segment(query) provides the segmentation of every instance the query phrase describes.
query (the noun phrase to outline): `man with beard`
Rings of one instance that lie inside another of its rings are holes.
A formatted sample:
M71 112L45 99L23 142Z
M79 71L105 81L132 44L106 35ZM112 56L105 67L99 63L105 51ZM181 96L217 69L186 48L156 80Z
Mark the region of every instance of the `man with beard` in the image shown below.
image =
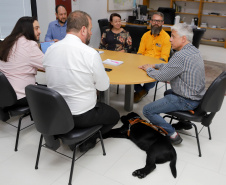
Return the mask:
M69 107L72 113L75 127L78 128L83 128L98 125L103 125L101 131L103 135L110 130L115 125L116 125L120 117L118 111L103 103L97 102L97 96L96 91L106 91L109 87L109 78L105 71L102 61L98 52L94 49L88 46L92 33L91 31L92 27L91 17L87 13L80 11L74 11L68 16L67 33L64 39L56 43L49 47L44 57L43 65L46 71L46 78L48 87L57 91L63 96ZM97 136L95 136L80 146L80 151L85 151L95 146Z
M153 57L165 61L163 62L168 62L168 60L170 52L171 45L169 39L170 41L170 37L162 28L163 23L164 25L164 16L161 12L157 12L152 15L150 23L151 23L151 30L145 33L142 37L140 44L139 49L137 53L140 54L147 56ZM134 97L134 103L137 103L141 101L143 97L147 95L149 90L155 86L155 82L151 82L153 83L146 83L142 86L141 84L137 84L134 86L135 90Z
M66 33L67 21L67 13L66 9L64 5L57 5L55 10L56 12L56 16L57 20L51 22L49 25L46 36L45 35L45 40L46 42L51 41L57 42L57 41L61 40L65 37Z

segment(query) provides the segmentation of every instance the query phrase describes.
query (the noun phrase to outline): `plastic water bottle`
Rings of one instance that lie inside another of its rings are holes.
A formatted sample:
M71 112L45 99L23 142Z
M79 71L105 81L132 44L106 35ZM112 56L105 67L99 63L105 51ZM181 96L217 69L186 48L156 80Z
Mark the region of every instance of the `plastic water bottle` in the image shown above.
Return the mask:
M180 16L178 15L176 16L175 17L174 24L176 24L180 23Z
M191 22L191 26L194 26L195 25L194 21L194 17Z

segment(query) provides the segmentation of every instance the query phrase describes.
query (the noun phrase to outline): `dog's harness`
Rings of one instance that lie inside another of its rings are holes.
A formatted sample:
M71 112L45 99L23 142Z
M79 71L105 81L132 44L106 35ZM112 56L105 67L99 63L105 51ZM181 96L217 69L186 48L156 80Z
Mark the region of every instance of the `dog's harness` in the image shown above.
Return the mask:
M130 135L130 130L131 126L132 126L137 123L141 123L146 125L150 127L158 132L163 135L166 136L168 133L166 130L159 126L154 125L150 123L149 123L146 121L140 118L133 118L129 120L128 120L130 124L129 127L127 134L129 137Z

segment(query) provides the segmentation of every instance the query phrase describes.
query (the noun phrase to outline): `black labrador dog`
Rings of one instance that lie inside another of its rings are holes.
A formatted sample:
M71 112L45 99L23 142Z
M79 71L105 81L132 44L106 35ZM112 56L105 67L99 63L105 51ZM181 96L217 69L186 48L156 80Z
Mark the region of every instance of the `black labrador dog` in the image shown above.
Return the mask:
M104 138L110 138L108 137L119 138L125 138L129 139L135 143L140 149L144 150L147 154L146 163L145 167L134 171L132 175L140 178L144 178L156 168L156 164L161 164L170 161L170 166L172 174L176 179L177 173L176 166L177 154L168 137L164 136L165 132L154 126L154 128L149 126L150 124L141 118L137 113L132 112L127 115L121 117L121 119L123 126L117 129L113 129L104 135Z

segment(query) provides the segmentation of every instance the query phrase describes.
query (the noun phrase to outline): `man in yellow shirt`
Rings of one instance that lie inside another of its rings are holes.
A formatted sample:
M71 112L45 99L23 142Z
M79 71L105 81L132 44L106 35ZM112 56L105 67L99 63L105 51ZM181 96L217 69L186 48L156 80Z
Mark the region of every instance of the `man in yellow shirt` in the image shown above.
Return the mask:
M168 60L170 52L171 47L170 38L169 34L165 32L162 28L162 26L164 23L164 16L161 12L157 12L152 15L150 23L151 23L151 30L147 32L142 36L138 52L136 53L141 54L147 56L153 57L161 60L165 62L168 62ZM137 103L142 100L142 98L146 96L147 95L149 90L155 86L155 82L151 82L153 83L146 83L142 86L141 84L137 84L134 86L135 90L134 97L134 103Z

